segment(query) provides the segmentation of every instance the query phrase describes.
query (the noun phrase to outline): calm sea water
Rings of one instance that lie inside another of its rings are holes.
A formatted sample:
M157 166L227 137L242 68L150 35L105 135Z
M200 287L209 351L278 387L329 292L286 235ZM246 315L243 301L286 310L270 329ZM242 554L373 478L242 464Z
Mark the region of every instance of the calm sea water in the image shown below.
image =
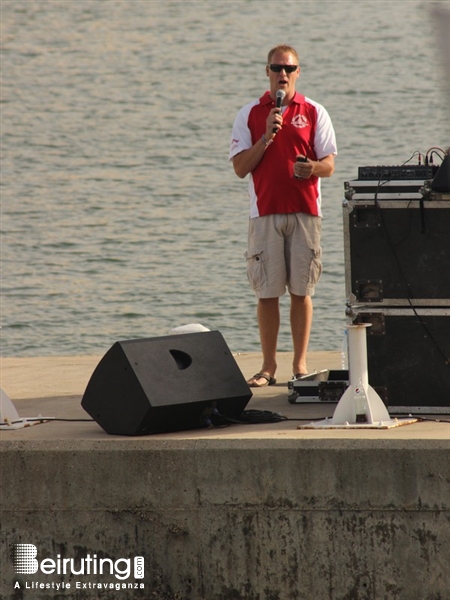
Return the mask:
M317 288L310 350L340 349L345 319L344 263L341 207L344 181L357 177L357 166L372 164L402 164L416 151L426 152L431 146L447 147L450 138L447 97L434 32L425 1L344 1L285 0L279 4L263 0L170 1L150 0L2 0L2 219L2 354L10 356L104 353L116 340L165 335L171 327L197 322L221 331L233 352L259 350L254 297L247 284L244 257L247 227L247 182L237 179L228 160L230 132L237 109L266 90L265 56L272 45L289 42L300 52L302 69L298 90L326 106L336 127L339 151L335 176L323 182L325 216L323 226L324 274ZM287 298L282 302L283 322L279 350L291 350Z

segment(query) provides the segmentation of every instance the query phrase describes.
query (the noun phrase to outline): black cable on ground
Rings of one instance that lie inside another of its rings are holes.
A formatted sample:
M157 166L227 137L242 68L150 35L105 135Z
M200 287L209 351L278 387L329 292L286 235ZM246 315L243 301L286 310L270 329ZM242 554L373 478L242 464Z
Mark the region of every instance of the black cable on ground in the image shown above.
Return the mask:
M287 417L275 412L263 410L246 410L240 415L239 419L232 419L216 411L211 420L214 425L218 424L223 426L225 424L253 424L276 423L284 421L305 421L320 420L325 417L292 418Z

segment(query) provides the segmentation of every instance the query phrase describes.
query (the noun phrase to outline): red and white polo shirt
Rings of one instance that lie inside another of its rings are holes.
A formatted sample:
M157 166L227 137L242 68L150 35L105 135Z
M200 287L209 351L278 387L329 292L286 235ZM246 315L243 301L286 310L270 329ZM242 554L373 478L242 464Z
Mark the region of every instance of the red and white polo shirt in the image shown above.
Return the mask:
M272 144L268 146L261 161L250 175L249 186L250 208L250 218L272 214L282 214L300 212L322 216L321 205L320 178L313 176L304 180L295 179L293 175L293 165L299 153L313 160L317 160L332 154L337 154L336 138L330 117L324 107L297 92L291 102L283 111L283 127L276 135ZM252 147L265 133L267 116L275 104L267 91L261 98L246 105L238 113L233 126L229 160L241 152Z

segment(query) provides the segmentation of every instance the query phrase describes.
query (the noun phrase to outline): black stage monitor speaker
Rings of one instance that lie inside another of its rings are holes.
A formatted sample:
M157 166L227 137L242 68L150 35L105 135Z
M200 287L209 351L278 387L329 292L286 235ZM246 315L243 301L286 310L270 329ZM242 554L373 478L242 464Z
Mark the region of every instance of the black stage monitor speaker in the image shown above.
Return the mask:
M82 406L93 419L109 434L124 435L141 435L205 427L215 408L225 418L237 420L253 395L220 332L213 331L116 342L100 361L90 379L82 400Z

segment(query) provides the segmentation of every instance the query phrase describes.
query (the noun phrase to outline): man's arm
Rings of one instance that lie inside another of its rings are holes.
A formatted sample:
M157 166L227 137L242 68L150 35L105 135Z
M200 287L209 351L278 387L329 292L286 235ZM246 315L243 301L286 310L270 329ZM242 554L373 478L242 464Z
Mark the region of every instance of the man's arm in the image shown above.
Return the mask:
M296 162L294 165L294 175L301 179L306 179L313 175L322 178L331 177L335 169L334 154L330 154L316 161L308 159L307 162Z
M237 177L244 178L257 167L263 156L266 149L282 126L282 117L280 109L273 107L268 116L266 122L266 130L264 136L258 140L253 146L235 155L232 159L234 169Z
M255 169L261 160L267 147L267 145L260 138L252 147L239 153L232 158L233 167L237 176L243 179L251 172Z

